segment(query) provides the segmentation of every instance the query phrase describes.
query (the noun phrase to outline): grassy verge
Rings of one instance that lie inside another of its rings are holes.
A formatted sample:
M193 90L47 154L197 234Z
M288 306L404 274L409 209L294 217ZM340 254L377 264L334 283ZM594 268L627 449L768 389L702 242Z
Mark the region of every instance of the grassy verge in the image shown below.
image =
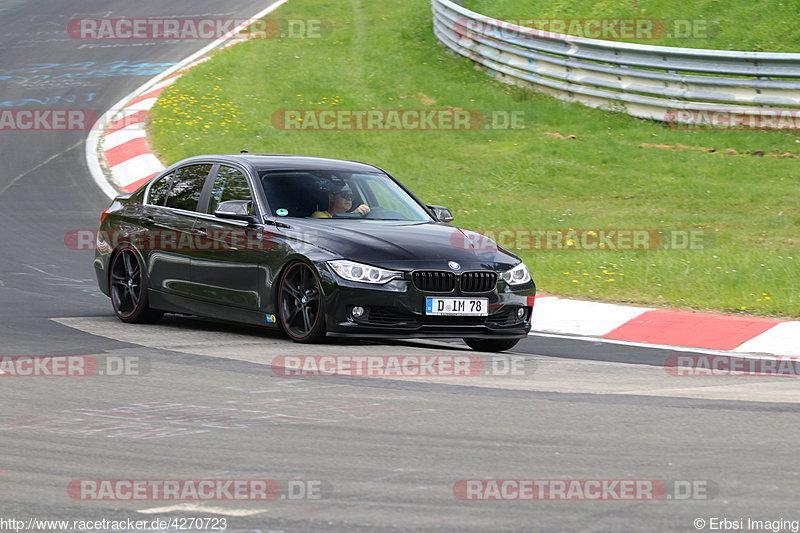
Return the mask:
M800 275L800 208L796 199L800 177L797 159L740 154L751 152L800 154L800 135L788 133L732 131L675 131L651 122L571 104L494 82L469 62L446 51L432 36L430 8L426 0L380 3L363 0L292 0L272 16L277 18L324 19L334 31L320 38L253 40L226 50L187 74L165 92L152 114L151 132L157 152L168 162L203 153L250 151L298 153L367 161L382 167L406 183L426 201L446 205L454 211L457 225L477 229L545 229L596 228L701 229L709 237L703 250L605 251L519 250L542 290L565 296L760 315L800 316L800 294L796 289ZM503 130L481 129L469 131L285 131L272 126L273 113L287 109L384 109L428 109L454 108L523 113L525 128ZM716 148L716 153L640 147L644 144ZM740 155L723 155L725 148Z
M652 33L631 33L624 38L610 31L598 38L667 46L774 52L800 52L800 27L795 23L800 17L800 5L796 2L777 2L773 0L695 0L691 2L677 2L670 0L542 0L533 3L529 0L465 0L465 7L482 14L498 18L542 20L553 19L655 19L666 23L662 26L660 21ZM526 21L524 25L549 29Z

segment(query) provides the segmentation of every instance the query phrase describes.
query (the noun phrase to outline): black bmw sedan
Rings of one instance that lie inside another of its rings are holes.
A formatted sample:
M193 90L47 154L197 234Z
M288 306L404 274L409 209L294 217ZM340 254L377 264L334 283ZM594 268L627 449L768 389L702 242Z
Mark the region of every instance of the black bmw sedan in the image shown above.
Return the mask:
M485 351L508 350L529 332L535 287L525 264L516 256L478 233L451 226L452 216L445 207L424 204L402 184L378 167L358 162L302 156L241 153L192 157L170 166L134 193L117 197L102 214L94 265L100 289L110 297L114 311L123 322L144 323L157 321L165 312L203 316L281 329L295 342L313 343L327 336L403 338L422 337L461 338L474 349Z

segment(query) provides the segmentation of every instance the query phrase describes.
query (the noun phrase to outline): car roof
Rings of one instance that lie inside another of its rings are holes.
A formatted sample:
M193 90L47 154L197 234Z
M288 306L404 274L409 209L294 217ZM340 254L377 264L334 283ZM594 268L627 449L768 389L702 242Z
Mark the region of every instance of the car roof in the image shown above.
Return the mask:
M372 172L381 171L377 167L361 162L328 158L287 154L244 153L236 154L217 154L197 156L183 160L177 164L183 164L208 160L246 164L258 171L265 170L326 170L354 172Z

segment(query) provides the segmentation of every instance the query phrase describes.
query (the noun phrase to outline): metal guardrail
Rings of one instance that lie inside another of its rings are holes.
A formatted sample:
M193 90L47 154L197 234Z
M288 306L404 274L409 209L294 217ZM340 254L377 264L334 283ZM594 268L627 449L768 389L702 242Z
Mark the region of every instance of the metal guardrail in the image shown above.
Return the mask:
M656 46L600 40L554 33L511 24L475 13L450 0L431 0L435 35L447 47L485 67L497 79L504 82L534 88L563 100L625 112L632 116L679 124L709 124L725 120L734 120L757 127L778 127L777 121L783 121L782 127L800 129L800 54L713 50Z

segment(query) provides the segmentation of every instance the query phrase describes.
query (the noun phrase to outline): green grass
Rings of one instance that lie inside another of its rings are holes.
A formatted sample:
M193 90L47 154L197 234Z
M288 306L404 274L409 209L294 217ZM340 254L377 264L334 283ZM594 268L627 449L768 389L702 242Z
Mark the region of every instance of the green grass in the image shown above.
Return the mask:
M450 53L433 38L429 5L425 0L380 3L363 0L292 0L272 16L280 18L322 18L333 24L333 33L317 39L253 40L221 52L183 77L165 92L152 114L151 132L156 151L168 162L203 153L250 151L295 153L361 160L376 164L405 182L425 201L451 207L458 225L478 229L652 228L657 229L701 228L713 237L713 246L699 251L519 251L542 290L563 296L762 315L800 316L799 164L796 159L721 154L722 149L800 154L800 135L787 132L719 131L678 131L620 114L588 108L497 83L466 60ZM272 126L272 113L285 109L451 108L524 112L526 128L510 130L438 131L282 131ZM713 147L716 153L641 148L640 143ZM544 134L558 132L578 139L559 139Z
M775 52L800 52L800 26L796 23L800 18L800 4L794 0L694 0L690 2L678 2L670 0L541 0L534 2L528 0L466 0L464 6L484 15L500 18L523 20L522 25L534 26L525 20L544 19L654 19L668 21L663 29L677 29L674 36L669 37L642 39L618 39L611 35L600 37L609 40L624 40L648 44L697 48ZM676 21L691 21L691 26L684 22L672 23ZM692 27L691 31L683 33L687 27ZM653 37L662 34L654 31Z

